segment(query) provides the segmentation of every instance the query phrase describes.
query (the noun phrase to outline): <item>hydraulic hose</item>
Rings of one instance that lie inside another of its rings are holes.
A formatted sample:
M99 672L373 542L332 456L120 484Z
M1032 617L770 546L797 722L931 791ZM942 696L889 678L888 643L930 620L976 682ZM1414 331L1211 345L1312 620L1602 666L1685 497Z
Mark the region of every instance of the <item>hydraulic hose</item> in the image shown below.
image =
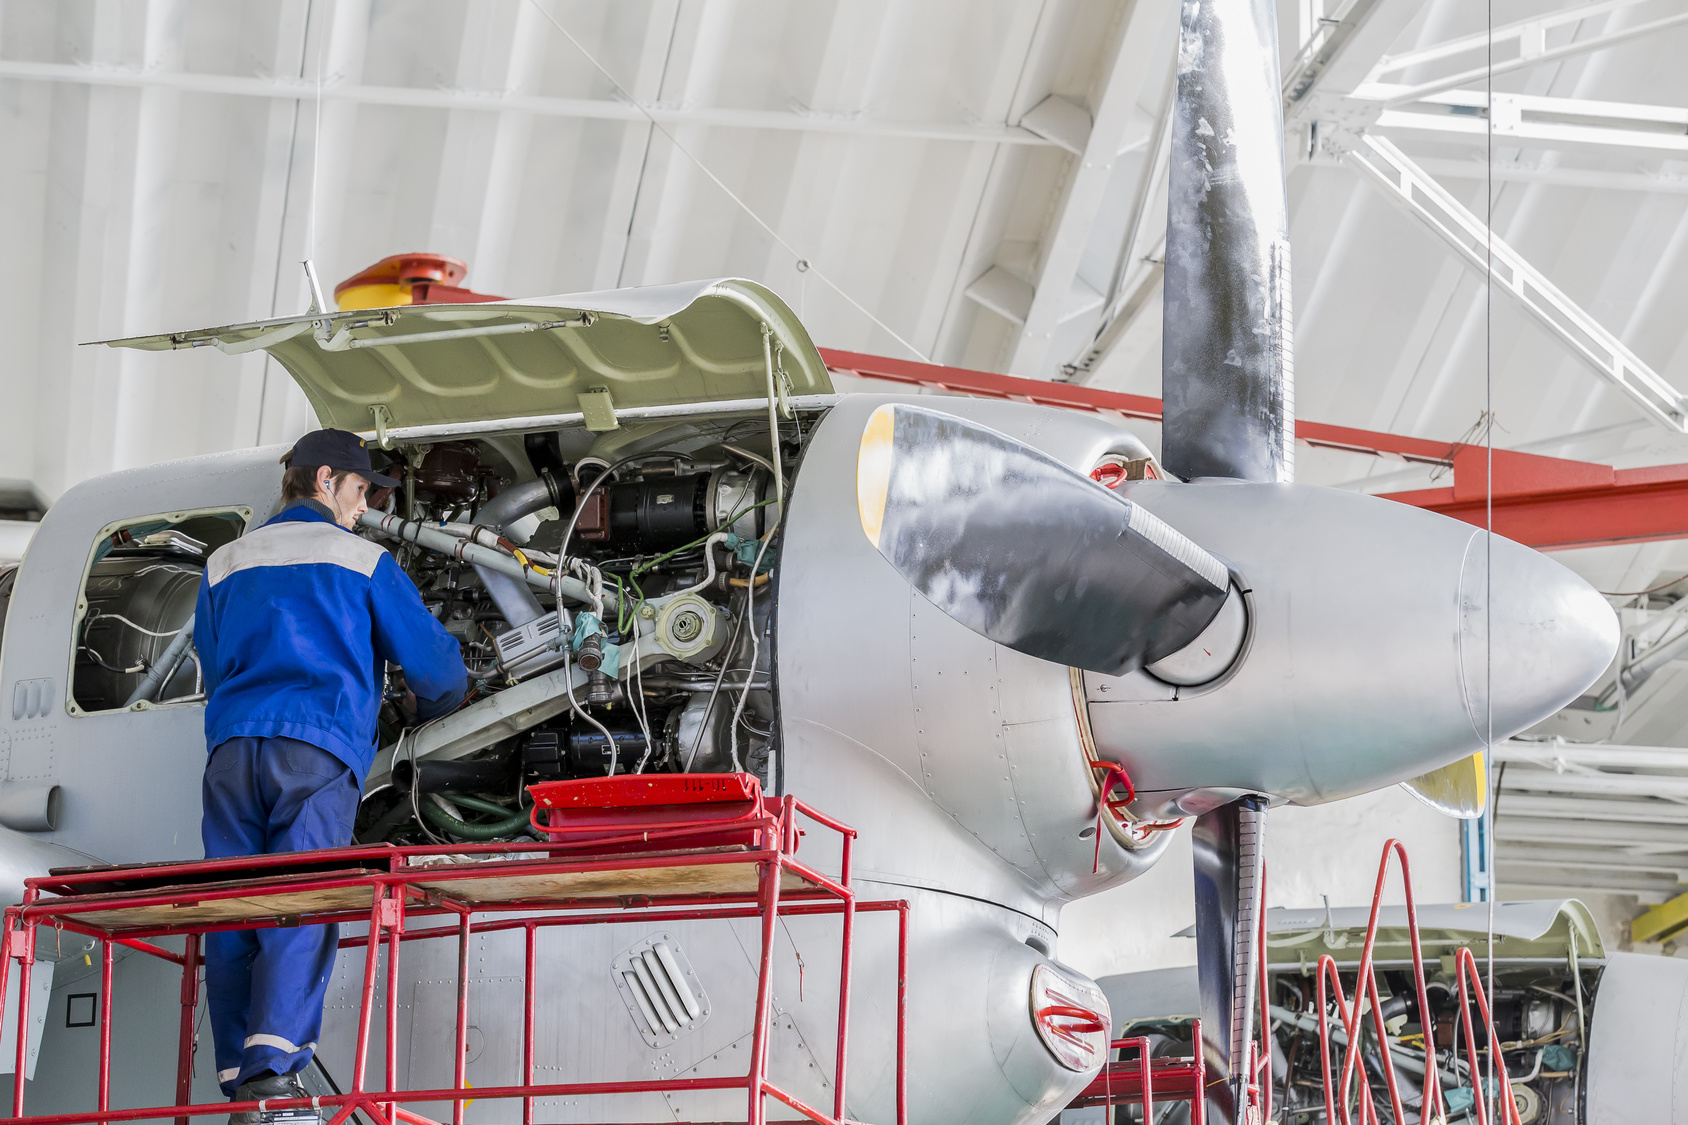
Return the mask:
M472 824L452 816L432 800L421 801L418 806L424 817L437 828L469 841L484 842L510 835L530 824L529 811L524 809L512 813L504 806L460 793L452 798L454 803L479 810L508 814L502 819L485 823Z
M513 777L514 767L509 761L480 759L466 760L436 760L424 759L417 761L406 759L395 762L392 767L392 781L395 787L409 792L413 787L418 793L464 791L486 791L500 789Z

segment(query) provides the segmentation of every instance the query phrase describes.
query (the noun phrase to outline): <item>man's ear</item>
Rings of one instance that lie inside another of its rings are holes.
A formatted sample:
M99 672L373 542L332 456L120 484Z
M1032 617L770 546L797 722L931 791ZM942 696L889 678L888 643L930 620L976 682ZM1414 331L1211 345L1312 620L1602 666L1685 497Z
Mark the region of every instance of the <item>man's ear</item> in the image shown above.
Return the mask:
M329 483L332 477L333 470L328 466L319 466L316 470L315 483L318 491L332 491Z

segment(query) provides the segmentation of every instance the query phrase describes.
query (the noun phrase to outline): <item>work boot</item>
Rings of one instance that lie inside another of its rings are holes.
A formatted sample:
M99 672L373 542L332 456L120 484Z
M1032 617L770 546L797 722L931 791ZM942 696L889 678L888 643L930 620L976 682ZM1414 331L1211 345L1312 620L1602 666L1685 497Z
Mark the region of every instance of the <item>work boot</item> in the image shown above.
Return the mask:
M297 1074L283 1075L267 1074L250 1079L239 1086L232 1101L251 1101L310 1097ZM253 1110L231 1113L228 1125L313 1125L321 1120L319 1112L310 1106L305 1107L259 1111Z

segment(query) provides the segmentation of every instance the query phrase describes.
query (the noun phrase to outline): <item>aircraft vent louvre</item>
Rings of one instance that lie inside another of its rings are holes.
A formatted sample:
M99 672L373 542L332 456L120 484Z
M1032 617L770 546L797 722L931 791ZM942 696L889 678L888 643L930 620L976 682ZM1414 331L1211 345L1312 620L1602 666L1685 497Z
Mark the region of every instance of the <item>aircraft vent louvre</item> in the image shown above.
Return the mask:
M650 936L616 956L611 965L611 977L641 1037L654 1049L662 1049L695 1030L710 1018L710 1006L708 998L683 951L670 934L662 933Z

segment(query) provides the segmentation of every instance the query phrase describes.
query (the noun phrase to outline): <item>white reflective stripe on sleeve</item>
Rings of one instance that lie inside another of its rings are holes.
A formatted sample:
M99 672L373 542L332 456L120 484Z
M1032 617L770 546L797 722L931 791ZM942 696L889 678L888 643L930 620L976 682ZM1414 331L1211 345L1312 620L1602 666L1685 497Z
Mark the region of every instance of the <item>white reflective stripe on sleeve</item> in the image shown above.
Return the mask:
M219 1083L232 1080L238 1076L240 1072L240 1068L236 1067L218 1071L216 1077Z
M295 1053L305 1050L314 1050L317 1044L313 1041L302 1045L297 1045L279 1036L260 1033L248 1036L244 1042L243 1047L264 1046L273 1047L289 1053Z
M336 565L369 577L386 553L381 547L337 526L313 521L293 521L260 527L214 551L207 564L208 581L213 587L234 572L253 568L316 564Z

